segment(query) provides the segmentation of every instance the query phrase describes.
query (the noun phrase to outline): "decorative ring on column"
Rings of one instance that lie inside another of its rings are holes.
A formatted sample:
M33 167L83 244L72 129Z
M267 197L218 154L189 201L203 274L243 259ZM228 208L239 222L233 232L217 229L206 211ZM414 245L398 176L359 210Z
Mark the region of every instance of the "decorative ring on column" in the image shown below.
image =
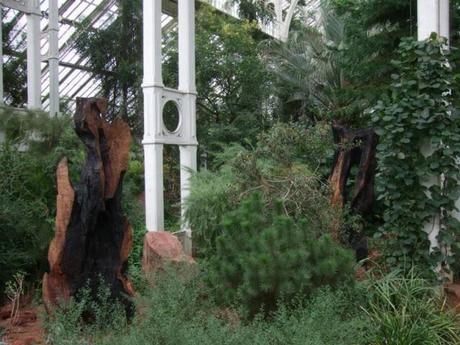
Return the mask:
M181 130L182 121L182 117L180 105L179 105L178 101L171 99L165 99L162 109L162 119L163 129L165 134L170 134L179 135Z

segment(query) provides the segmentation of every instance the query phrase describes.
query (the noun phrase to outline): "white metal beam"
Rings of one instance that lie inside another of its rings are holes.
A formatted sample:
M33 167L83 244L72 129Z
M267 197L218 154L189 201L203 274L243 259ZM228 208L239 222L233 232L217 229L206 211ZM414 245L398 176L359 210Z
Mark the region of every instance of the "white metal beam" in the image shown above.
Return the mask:
M29 10L27 16L27 77L28 99L28 108L35 109L41 109L41 67L40 38L41 38L40 25L41 15L37 14L40 13L39 0L29 0Z
M143 141L144 149L144 163L146 227L148 231L164 231L164 206L163 165L163 145L155 140L161 129L159 125L159 118L162 113L162 91L163 87L162 74L161 45L162 31L161 27L162 5L160 1L143 0L143 49L144 61L143 65L144 75L143 81L144 103L144 137Z
M153 3L149 0L144 0L144 79L143 83L144 97L144 137L145 177L146 225L148 231L164 231L163 145L178 145L180 150L181 212L183 217L185 210L185 203L189 194L189 184L192 173L197 167L196 108L195 35L195 0L178 0L178 38L179 70L178 74L179 84L177 90L164 87L162 79L162 61L161 57L162 41L161 28L162 2L158 1ZM177 128L170 130L166 128L163 119L164 105L171 101L177 108L179 115L179 123ZM191 255L191 230L183 221L182 230L186 235L182 237L185 250Z
M48 27L49 41L49 57L48 55L50 84L49 91L49 103L50 105L49 110L51 116L56 116L59 112L59 103L60 99L59 94L59 27L58 0L49 0L49 23Z
M5 7L13 9L23 13L41 15L39 4L37 1L33 0L0 0L0 4L1 4Z
M190 142L186 145L180 145L180 152L181 200L181 213L183 219L186 209L186 201L189 195L190 181L193 172L197 170L197 151L196 128L196 82L195 59L195 0L179 0L178 7L178 27L179 75L179 91L183 92L181 121L186 134ZM192 246L191 241L192 231L188 224L182 221L182 230L185 231L184 246L190 252Z
M449 28L450 21L449 20L449 0L418 0L418 5L417 9L418 17L418 39L421 40L428 38L433 32L443 37L449 38L450 31Z

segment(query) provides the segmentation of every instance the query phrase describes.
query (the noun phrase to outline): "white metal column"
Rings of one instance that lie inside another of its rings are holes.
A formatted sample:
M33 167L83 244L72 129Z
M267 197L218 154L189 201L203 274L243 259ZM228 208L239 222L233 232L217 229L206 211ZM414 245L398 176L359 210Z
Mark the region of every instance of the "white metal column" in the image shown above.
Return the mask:
M49 0L49 23L48 27L49 41L49 54L48 58L50 83L49 97L50 111L50 116L56 116L59 112L59 23L58 4L58 0Z
M163 144L155 140L160 129L157 120L162 111L161 102L161 91L163 88L162 75L161 42L162 37L161 26L162 6L161 1L143 0L143 7L144 65L143 63L144 73L143 85L144 95L144 136L143 140L145 160L145 196L146 226L148 231L160 231L164 230L164 214L163 161Z
M429 38L432 33L436 33L442 37L449 38L449 0L418 0L418 6L417 10L418 18L418 39L423 40ZM430 250L438 248L439 244L437 239L440 229L440 218L438 214L432 221L424 225L424 231L428 234L430 242ZM440 176L434 176L425 182L427 187L440 183ZM423 155L428 156L431 154L431 146L429 142L423 147L421 149Z
M41 36L40 27L41 14L39 0L29 0L29 11L27 14L27 77L28 99L28 108L35 109L41 109L41 64L40 41Z
M449 0L418 0L418 5L417 9L418 15L418 39L423 40L430 37L430 35L434 32L443 37L449 38L450 31L449 28Z
M4 89L3 70L3 32L2 30L3 22L2 20L2 25L0 25L0 59L1 63L0 74L0 105L3 105L4 101ZM3 7L1 3L0 6L0 18L3 19Z
M146 221L148 231L164 231L163 145L178 145L180 149L181 195L181 213L183 217L185 210L185 202L189 194L189 183L192 172L197 169L196 109L195 52L195 0L178 0L178 20L179 84L177 90L164 87L162 80L161 38L161 1L144 0L144 129L145 177ZM172 102L177 108L180 117L178 127L171 130L166 127L163 120L163 111L165 104ZM181 238L186 253L191 254L191 229L183 222L181 232L177 235Z
M188 117L187 121L190 127L190 134L192 141L185 145L180 145L181 183L181 213L183 218L186 208L186 200L189 195L189 182L192 172L197 170L197 149L195 123L196 125L196 94L195 49L195 4L194 0L179 0L178 5L178 16L179 40L178 44L179 58L179 91L183 92L185 100L183 116ZM182 222L182 230L186 232L187 241L191 241L191 228L184 222ZM187 244L191 248L191 243Z

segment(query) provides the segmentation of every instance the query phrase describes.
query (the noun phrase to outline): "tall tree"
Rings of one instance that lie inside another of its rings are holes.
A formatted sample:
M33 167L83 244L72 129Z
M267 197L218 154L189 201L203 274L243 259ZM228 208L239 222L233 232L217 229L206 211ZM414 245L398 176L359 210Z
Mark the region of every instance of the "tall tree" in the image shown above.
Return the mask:
M4 59L2 66L3 70L4 96L5 100L5 104L16 107L24 107L27 101L27 76L26 55L25 51L21 52L14 49L12 39L13 30L17 22L18 17L13 17L11 21L6 21L5 14L3 12L2 23L2 44Z
M118 10L118 16L110 25L102 29L88 28L89 18L81 24L80 34L76 42L76 46L80 54L88 58L88 63L94 76L102 82L102 95L109 100L112 115L121 115L139 135L142 130L141 121L142 117L141 104L142 94L141 90L142 70L142 9L140 0L117 0Z

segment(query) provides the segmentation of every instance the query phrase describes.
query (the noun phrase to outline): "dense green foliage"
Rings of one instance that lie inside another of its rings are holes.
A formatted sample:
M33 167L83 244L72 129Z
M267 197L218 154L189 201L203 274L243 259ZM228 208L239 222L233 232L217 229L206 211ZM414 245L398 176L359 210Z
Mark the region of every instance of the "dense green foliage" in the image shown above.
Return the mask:
M200 275L191 275L187 270L176 273L168 269L157 277L154 286L147 289L145 295L137 299L140 312L128 326L121 310L114 302L106 299L102 288L96 303L85 297L78 302L73 302L64 309L58 310L46 323L49 343L55 345L83 345L89 342L96 345L116 344L121 345L225 344L326 345L439 345L459 343L460 331L458 316L445 309L445 303L439 289L433 288L429 282L412 273L405 277L396 272L382 277L372 277L365 285L333 291L329 287L316 290L309 299L303 302L295 301L288 307L280 303L278 310L269 319L258 316L250 321L244 321L234 309L219 308L214 302L215 291L206 287ZM91 308L96 316L92 325L85 324L83 310Z
M308 218L312 223L312 229L319 234L331 233L334 227L341 222L341 211L330 205L328 186L322 181L320 172L327 168L327 158L333 146L330 132L322 123L313 128L306 129L299 126L278 124L271 130L261 134L255 147L248 149L238 146L231 146L215 159L221 163L218 171L203 170L193 178L185 218L194 230L194 241L198 256L208 255L215 251L215 239L222 233L221 222L225 213L235 209L243 198L253 191L261 191L266 206L264 210L271 210L279 199L282 203L284 212L295 219Z
M67 132L65 128L69 123L64 119L49 119L45 113L19 112L0 108L0 128L6 132L6 141L0 145L0 163L3 168L0 171L0 221L2 233L0 237L0 291L3 291L4 284L18 271L23 271L29 274L29 278L37 279L46 267L46 253L49 242L53 234L53 220L55 209L54 168L57 161L57 157L65 152L70 158L74 158L72 143L67 141Z
M452 64L449 60L450 53L444 49L446 41L433 36L429 41L418 42L413 39L404 39L398 51L400 56L394 63L398 73L393 76L391 95L376 105L373 120L380 136L380 143L378 147L379 170L379 183L378 196L385 204L383 233L390 248L385 252L391 265L396 263L403 265L411 261L418 265L427 265L433 267L441 263L445 267L453 263L452 254L457 254L458 248L457 242L460 225L453 215L456 210L455 202L460 198L460 189L458 185L460 178L457 159L460 153L460 130L458 113L455 107L458 93L458 84L452 72ZM441 231L437 237L439 245L434 252L431 259L428 258L428 235L423 230L424 225L432 223L439 220Z
M113 332L121 332L127 325L127 319L124 312L125 310L120 302L112 300L110 290L101 282L95 298L89 288L81 289L79 295L67 303L57 307L53 314L46 315L45 322L45 327L47 331L47 342L56 345L79 345L88 344L84 338L90 338L95 335L110 331Z
M346 72L346 79L354 84L362 86L369 84L369 88L376 88L376 92L389 84L389 76L394 68L391 64L391 60L397 56L396 50L402 37L416 35L416 0L405 1L395 0L329 0L333 7L344 23L345 44L341 62ZM360 93L365 94L366 89L359 89Z
M283 214L281 202L275 206L275 210L269 213L263 211L265 207L259 194L255 193L242 203L237 210L225 216L222 223L223 233L217 240L217 253L211 260L210 275L222 298L227 303L237 301L241 303L249 315L253 316L260 312L267 314L275 310L279 300L290 301L297 297L301 299L311 295L314 289L324 286L341 286L353 277L354 258L352 253L336 245L329 235L318 236L313 222L309 219L305 219L296 224L287 216Z
M3 73L4 103L11 106L22 107L25 105L27 97L27 86L26 77L27 73L26 68L26 51L20 53L14 50L15 45L13 39L15 35L16 31L14 30L17 23L16 17L8 22L6 20L5 11L2 11L2 51L5 57L6 57L2 63Z
M334 12L330 6L324 5L321 10L320 27L301 27L291 32L287 43L269 40L266 41L265 58L270 71L275 77L275 91L280 99L280 105L283 118L289 117L293 120L314 123L319 120L337 120L351 124L359 124L362 112L368 104L354 94L354 86L345 79L344 68L341 60L344 52L344 25L342 21Z
M221 150L222 145L227 145L233 142L242 143L247 140L252 141L259 132L272 124L273 115L269 98L270 92L270 75L267 71L260 54L259 41L257 37L257 24L250 21L239 21L226 17L207 6L202 6L196 16L196 50L197 89L198 93L197 104L197 133L200 144L199 148L205 164L211 165L214 153ZM172 59L164 66L166 76L177 73L177 60ZM168 54L174 56L174 44Z

